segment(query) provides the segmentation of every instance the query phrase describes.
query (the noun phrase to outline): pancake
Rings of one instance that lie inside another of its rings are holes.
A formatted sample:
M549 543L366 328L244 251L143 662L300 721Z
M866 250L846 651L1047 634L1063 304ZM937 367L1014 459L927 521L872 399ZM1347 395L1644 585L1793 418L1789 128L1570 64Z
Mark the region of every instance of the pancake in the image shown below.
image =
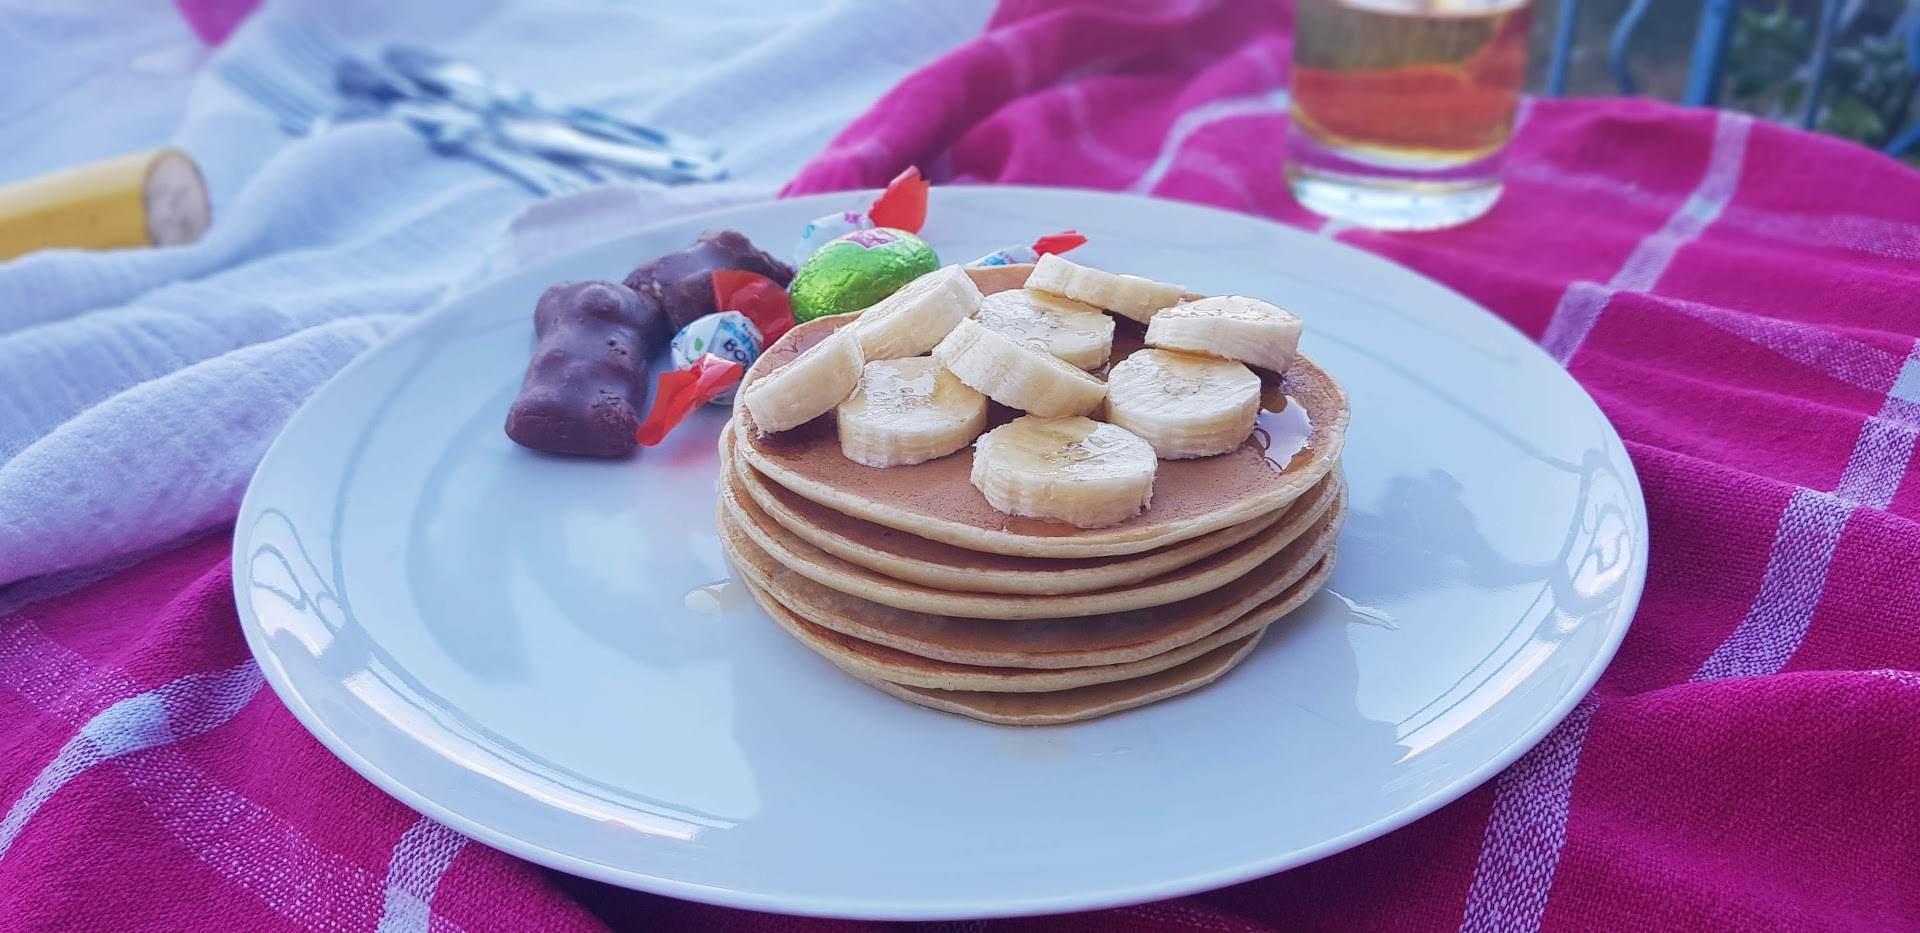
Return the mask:
M1244 660L1258 644L1264 630L1172 668L1139 678L1049 693L1007 693L941 690L906 686L879 680L865 680L872 687L911 703L995 724L1018 726L1058 725L1096 718L1177 696L1210 684Z
M938 614L990 620L1053 619L1124 611L1162 605L1195 596L1242 577L1279 552L1308 529L1343 496L1344 487L1337 482L1317 486L1312 494L1294 503L1276 523L1257 536L1181 568L1151 579L1095 592L1049 596L1026 596L980 593L955 593L896 580L840 559L792 535L775 522L738 487L737 471L729 470L722 473L721 498L723 509L740 530L780 563L829 588L887 606Z
M1080 529L1065 524L1011 517L993 508L970 482L971 449L919 464L878 469L848 462L839 450L831 414L787 432L760 437L749 412L736 403L733 423L739 457L770 481L826 507L874 523L971 550L1030 557L1081 558L1141 553L1237 525L1284 507L1317 485L1338 464L1349 414L1347 397L1338 383L1303 355L1266 393L1273 411L1262 412L1256 434L1234 452L1211 457L1160 462L1150 509L1112 528ZM795 327L766 351L744 376L742 389L783 366L854 317L843 315L816 319ZM1011 266L969 271L985 293L1020 287L1031 267ZM1116 333L1115 362L1137 347L1142 329L1122 320ZM1270 444L1287 453L1304 433L1306 445L1281 463L1267 457ZM1016 413L995 405L990 423L1003 423Z
M1218 531L1152 551L1106 558L1034 558L967 550L838 512L768 481L750 467L735 462L738 486L786 531L840 559L894 579L947 591L1031 595L1064 595L1113 588L1173 571L1253 537L1279 520L1285 508ZM723 469L732 458L733 434L723 431L721 440Z
M721 519L722 543L740 579L769 595L806 622L866 642L926 658L972 666L1051 670L1128 663L1159 655L1214 634L1288 590L1333 551L1345 514L1335 509L1253 572L1211 591L1173 604L1141 610L1066 619L1004 622L954 617L894 609L819 585L777 561L725 518Z
M925 658L851 637L807 621L765 591L748 586L769 616L805 645L861 680L881 680L905 686L947 690L1020 693L1051 692L1144 677L1171 668L1260 631L1300 606L1318 592L1332 572L1334 555L1328 554L1296 583L1220 630L1162 653L1123 663L1048 670L967 665ZM1057 623L1067 627L1075 620Z

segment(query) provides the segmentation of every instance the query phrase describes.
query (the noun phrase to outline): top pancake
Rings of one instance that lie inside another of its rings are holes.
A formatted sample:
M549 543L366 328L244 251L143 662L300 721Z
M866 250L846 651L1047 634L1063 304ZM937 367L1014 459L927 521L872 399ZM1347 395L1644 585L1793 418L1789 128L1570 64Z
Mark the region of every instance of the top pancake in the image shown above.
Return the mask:
M1080 529L1066 524L1013 517L994 509L970 482L972 448L925 463L881 469L855 464L841 455L831 412L791 431L761 437L745 407L736 401L733 422L738 455L768 479L811 500L865 520L971 550L1020 556L1068 558L1115 556L1151 550L1273 513L1316 485L1338 462L1349 414L1348 399L1338 383L1302 355L1277 382L1267 373L1272 412L1263 412L1255 435L1233 452L1207 458L1159 461L1151 508L1126 522L1103 529ZM770 347L744 376L741 389L779 369L856 316L825 317L799 325ZM984 294L1023 287L1030 265L967 270ZM1140 346L1141 327L1122 320L1115 335L1114 363ZM1305 446L1282 463L1268 457L1267 447L1305 434ZM1003 423L1018 414L995 404L992 423Z

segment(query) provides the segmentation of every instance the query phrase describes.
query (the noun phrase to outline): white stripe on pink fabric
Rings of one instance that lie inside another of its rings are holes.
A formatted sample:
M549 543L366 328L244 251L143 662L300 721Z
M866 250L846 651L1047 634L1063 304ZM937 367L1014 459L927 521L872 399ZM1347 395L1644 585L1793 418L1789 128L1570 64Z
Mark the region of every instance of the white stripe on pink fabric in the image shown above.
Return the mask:
M376 933L429 933L432 919L431 904L441 877L470 840L428 817L421 817L397 842L390 858L384 908Z
M1872 508L1884 510L1890 506L1904 478L1920 435L1920 430L1913 423L1878 415L1868 419L1863 427L1836 493L1838 497Z
M1752 120L1746 115L1722 110L1717 114L1714 136L1706 170L1695 190L1658 230L1641 240L1605 286L1589 282L1574 282L1562 296L1541 340L1545 349L1564 365L1571 360L1599 320L1613 294L1623 291L1651 292L1681 248L1699 236L1721 214L1738 189Z
M92 718L61 749L0 820L0 860L4 858L14 840L34 814L65 784L97 765L127 755L202 734L229 721L253 698L265 681L252 660L225 671L190 674L155 689L118 701Z
M1849 518L1857 507L1886 508L1904 480L1920 429L1920 407L1907 397L1920 391L1920 341L1894 375L1887 376L1879 349L1814 329L1772 322L1775 326L1749 328L1750 339L1841 381L1878 383L1887 394L1880 413L1866 420L1834 494L1796 488L1781 516L1758 593L1745 618L1690 678L1690 682L1775 674L1784 668L1803 642L1823 594L1835 550ZM1501 777L1461 928L1467 932L1538 930L1564 843L1572 784L1588 723L1571 718ZM1767 320L1727 314L1721 322Z
M1192 108L1175 119L1156 157L1144 172L1123 190L1135 193L1151 193L1172 169L1188 139L1203 128L1224 120L1259 114L1283 113L1289 108L1290 92L1283 86L1260 94L1215 100Z
M1920 672L1894 669L1877 669L1865 672L1868 675L1892 681L1903 686L1920 688Z
M0 632L0 688L13 692L51 717L77 726L111 704L139 692L130 680L97 672L79 656L57 645L32 622L24 619L16 619Z
M1789 213L1736 204L1725 207L1718 222L1724 229L1792 245L1841 250L1909 262L1920 261L1920 225L1885 218L1849 213ZM1672 196L1609 175L1568 171L1546 161L1530 160L1510 163L1505 171L1509 179L1531 182L1567 191L1589 191L1645 209L1664 209L1674 200Z
M80 726L79 735L98 745L149 813L201 862L272 910L301 925L328 930L358 929L381 913L387 899L386 884L345 859L308 841L302 833L265 807L224 786L182 754L174 744L180 739L209 732L233 717L261 689L261 676L252 661L225 671L190 674L143 694L124 672L92 665L24 620L0 633L0 688L9 689L52 716ZM86 715L87 700L77 700L71 689L77 682L88 697L121 696L96 715ZM433 917L433 929L457 931L458 927L442 917Z
M1202 178L1213 182L1234 195L1240 208L1246 212L1259 213L1262 209L1261 204L1242 171L1229 162L1206 150L1188 150L1180 159L1178 167L1183 176Z
M1460 928L1465 933L1538 929L1565 842L1566 827L1573 784L1584 739L1598 704L1589 695L1545 739L1500 775L1489 821Z
M1655 296L1660 305L1753 343L1785 358L1854 387L1900 399L1920 390L1920 368L1913 368L1909 359L1822 328L1665 296Z
M1820 600L1838 541L1855 505L1827 493L1801 488L1794 492L1781 516L1757 597L1742 621L1689 679L1693 682L1777 673L1800 646Z
M1012 80L1014 96L1024 96L1032 90L1034 82L1032 54L1029 43L1018 38L1012 33L1003 29L988 30L980 38L1003 55L1006 72Z
M1500 776L1460 929L1474 933L1537 930L1548 900L1564 844L1573 783L1595 701L1591 695L1540 744ZM1574 281L1563 294L1541 340L1544 348L1563 364L1571 360L1598 321L1614 294L1621 291L1651 292L1683 246L1701 234L1725 208L1739 187L1751 118L1724 111L1718 114L1707 167L1693 193L1657 231L1641 240L1606 285Z
M1920 342L1915 343L1899 376L1892 381L1880 413L1866 420L1833 495L1798 488L1780 519L1758 595L1747 616L1691 677L1690 682L1772 675L1784 669L1804 640L1821 597L1837 545L1848 519L1857 507L1883 509L1890 505L1906 475L1920 428L1899 394L1909 383L1908 372L1920 371Z
M1116 172L1133 172L1138 165L1138 158L1116 150L1100 139L1095 129L1091 108L1087 98L1084 84L1074 83L1066 86L1061 93L1065 99L1067 129L1075 147L1090 160L1099 163Z

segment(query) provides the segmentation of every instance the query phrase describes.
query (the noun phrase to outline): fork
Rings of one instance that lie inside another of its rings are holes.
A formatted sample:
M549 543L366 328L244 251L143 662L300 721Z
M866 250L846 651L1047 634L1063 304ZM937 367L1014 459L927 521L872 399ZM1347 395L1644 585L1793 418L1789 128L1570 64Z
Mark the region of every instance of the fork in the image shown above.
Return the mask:
M426 139L436 152L447 155L458 155L480 163L510 177L540 196L566 193L584 188L583 180L544 161L502 147L470 128L452 126L445 112L418 110L403 119ZM335 121L322 99L281 79L245 59L224 59L214 69L221 78L243 96L269 111L281 128L293 136L317 134Z

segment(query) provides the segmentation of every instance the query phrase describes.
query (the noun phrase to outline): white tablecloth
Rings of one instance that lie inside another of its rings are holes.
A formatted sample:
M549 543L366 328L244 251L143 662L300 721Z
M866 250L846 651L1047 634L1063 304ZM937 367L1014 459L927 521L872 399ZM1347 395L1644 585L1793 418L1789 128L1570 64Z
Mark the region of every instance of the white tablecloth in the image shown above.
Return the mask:
M481 4L404 4L387 0L270 3L218 50L203 47L168 4L139 0L62 4L0 0L0 182L172 141L201 162L214 196L215 224L203 241L187 247L106 252L43 252L0 264L0 584L131 555L232 518L258 457L293 410L338 368L401 322L459 291L566 245L612 235L679 213L772 195L796 168L899 77L980 31L991 5L973 0L847 0L813 5L782 0L707 0L681 4L527 0ZM733 178L723 186L607 188L540 205L517 184L462 160L439 158L409 131L388 122L355 124L297 139L212 75L218 58L243 56L296 82L320 79L297 71L273 40L285 21L318 20L355 41L427 43L557 99L587 103L714 139L727 146Z

